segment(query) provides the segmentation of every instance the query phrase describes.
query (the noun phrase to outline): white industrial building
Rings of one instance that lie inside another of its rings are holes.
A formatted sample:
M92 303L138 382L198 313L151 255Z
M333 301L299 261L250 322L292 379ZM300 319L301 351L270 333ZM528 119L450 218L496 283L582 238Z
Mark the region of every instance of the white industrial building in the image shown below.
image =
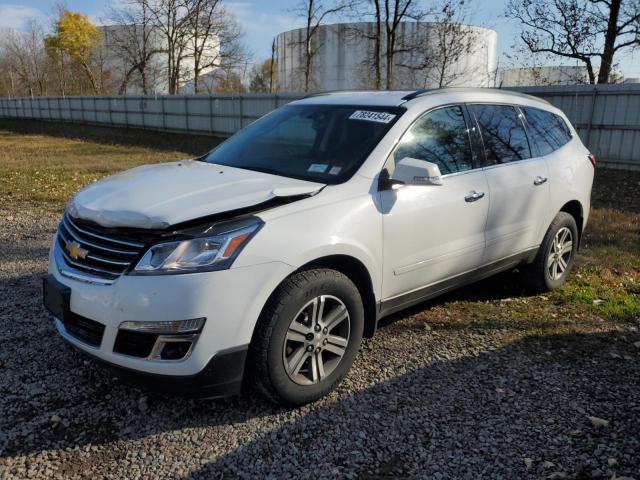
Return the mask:
M589 76L586 68L582 66L541 66L539 67L517 68L506 69L502 72L500 85L506 87L514 87L556 85L564 85L589 84Z
M399 24L391 88L400 89L464 86L485 87L494 86L497 66L497 34L494 30L472 26L410 21ZM374 40L375 22L321 25L312 39L312 61L310 90L332 90L373 88ZM305 63L305 28L280 33L276 39L276 57L280 91L304 91ZM385 55L381 54L382 87L385 87ZM448 48L455 60L446 62L443 54ZM381 50L386 51L383 43Z

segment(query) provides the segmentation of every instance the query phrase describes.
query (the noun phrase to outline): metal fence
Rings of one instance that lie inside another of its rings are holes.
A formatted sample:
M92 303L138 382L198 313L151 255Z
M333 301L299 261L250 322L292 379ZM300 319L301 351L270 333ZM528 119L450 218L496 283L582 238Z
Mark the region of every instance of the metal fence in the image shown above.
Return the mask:
M229 135L270 111L305 95L292 93L273 94L229 94L162 96L68 97L0 98L0 117L32 119L148 129L196 134ZM530 87L514 89L544 98L564 111L577 129L583 141L598 157L601 164L619 168L640 169L640 85L597 85Z

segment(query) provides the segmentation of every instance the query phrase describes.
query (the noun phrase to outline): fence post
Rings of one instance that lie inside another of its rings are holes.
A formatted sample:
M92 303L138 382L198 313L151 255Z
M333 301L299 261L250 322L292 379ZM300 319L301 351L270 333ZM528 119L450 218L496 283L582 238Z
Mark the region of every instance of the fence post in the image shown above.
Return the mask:
M585 141L585 144L588 148L590 139L593 122L593 117L594 115L597 96L598 93L597 86L594 86L593 89L591 105Z
M209 127L210 133L214 134L213 133L214 124L213 121L213 97L210 93L209 96Z
M161 95L161 109L162 123L162 127L164 131L166 128L166 122L165 103L165 98L167 98L163 95L162 97Z
M124 107L125 121L125 127L127 128L129 127L128 110L127 100L127 96L123 96Z
M183 98L184 102L185 127L186 131L186 132L190 132L189 123L189 117L188 98L186 94Z
M144 96L142 96L139 105L140 105L141 119L142 129L145 129L145 116L146 104L146 100Z
M244 114L243 105L243 95L241 94L239 94L239 119L240 123L239 126L239 130L243 128L243 118Z

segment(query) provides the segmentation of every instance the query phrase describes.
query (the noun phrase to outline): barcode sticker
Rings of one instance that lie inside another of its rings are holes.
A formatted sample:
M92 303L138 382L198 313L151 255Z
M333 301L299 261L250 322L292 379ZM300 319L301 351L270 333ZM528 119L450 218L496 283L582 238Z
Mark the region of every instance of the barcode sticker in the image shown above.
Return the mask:
M354 120L359 120L368 121L387 124L393 120L397 115L386 112L372 111L365 111L357 110L348 118Z

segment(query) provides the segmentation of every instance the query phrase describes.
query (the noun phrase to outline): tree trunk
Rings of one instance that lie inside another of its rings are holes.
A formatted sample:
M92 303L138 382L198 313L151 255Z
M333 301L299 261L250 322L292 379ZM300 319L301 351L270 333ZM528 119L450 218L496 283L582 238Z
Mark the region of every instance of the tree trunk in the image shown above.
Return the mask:
M615 55L615 45L617 34L618 21L622 0L611 0L609 4L609 15L604 43L603 53L601 56L601 62L598 77L598 84L603 84L608 83L612 68L614 53Z
M269 93L273 93L274 81L275 58L276 49L275 38L272 42L271 53L271 59L269 71Z
M375 0L375 10L376 25L374 49L374 81L375 89L378 90L381 88L381 36L382 34L381 21L380 0Z
M584 60L584 62L586 66L590 84L595 84L596 82L596 78L595 74L591 60L588 58Z
M91 85L94 95L100 95L100 89L97 83L94 75L91 69L87 63L83 61L82 63L81 61L81 66L85 73Z
M307 8L307 20L305 36L305 69L304 74L305 78L304 85L304 91L307 92L309 91L311 70L312 51L311 47L312 33L311 29L312 25L314 6L314 0L308 0Z

